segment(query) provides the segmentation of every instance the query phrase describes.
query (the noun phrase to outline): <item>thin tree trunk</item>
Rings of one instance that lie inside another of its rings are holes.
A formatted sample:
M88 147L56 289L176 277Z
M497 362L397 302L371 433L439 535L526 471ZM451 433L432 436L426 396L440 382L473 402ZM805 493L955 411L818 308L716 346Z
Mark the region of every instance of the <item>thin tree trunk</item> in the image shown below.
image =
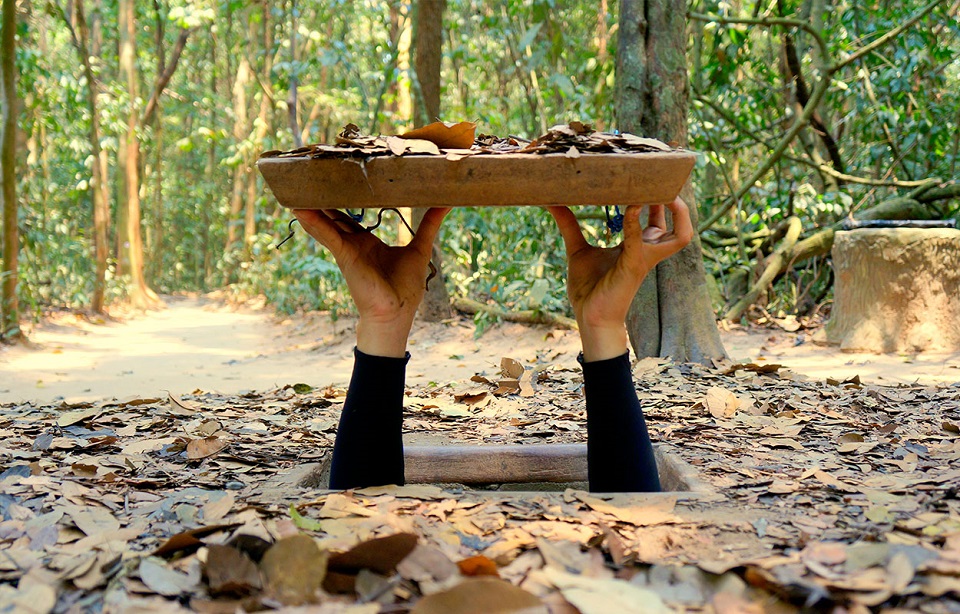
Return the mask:
M247 88L251 78L251 68L247 55L243 54L240 59L233 87L233 108L235 120L233 134L238 147L242 141L249 137L250 129L248 115ZM229 253L237 240L237 227L239 215L243 207L243 187L246 174L246 162L244 158L234 170L226 238L225 253Z
M153 186L153 205L152 226L148 226L147 249L154 256L149 259L148 272L151 278L156 278L162 268L164 248L164 209L162 189L163 167L163 142L162 123L159 118L159 114L154 112L150 120L154 136L153 140L154 162L152 172ZM159 0L153 0L155 23L154 41L157 66L157 75L163 75L166 70L166 51L164 41L164 19Z
M212 251L210 239L210 207L203 207L203 229L201 250L203 254L203 262L202 279L199 287L201 291L206 291L212 268ZM219 202L219 190L217 190L217 148L215 140L211 139L208 145L207 165L205 170L206 184L211 191L211 202ZM217 99L219 80L218 81L219 72L217 68L217 53L218 43L217 39L211 39L209 51L210 73L210 92ZM217 105L212 103L209 107L209 126L217 125Z
M90 37L84 12L82 0L72 0L71 8L69 16L59 5L52 5L64 21L71 35L72 42L80 59L87 85L87 109L90 116L90 123L88 135L92 156L91 180L90 189L92 202L94 225L94 251L95 271L94 286L91 301L91 310L95 313L102 313L104 309L105 285L108 251L109 204L106 186L106 170L105 157L100 146L100 132L99 111L97 103L99 84L93 72L90 60Z
M287 103L288 111L288 120L295 148L300 148L303 144L298 118L298 87L297 16L296 0L290 0L290 37L289 41L290 51L290 64L289 87Z
M128 297L134 307L143 309L156 307L160 303L159 298L147 285L144 275L143 246L141 230L140 175L140 143L138 133L141 120L136 102L139 86L136 65L136 21L134 0L119 0L120 39L120 71L126 79L127 92L130 98L127 111L127 131L125 137L125 155L123 159L125 201L119 209L125 210L125 240L121 245L121 253L125 253L128 267L124 272L130 275Z
M416 77L419 87L415 88L414 107L414 126L419 127L434 120L440 116L440 85L442 53L443 14L446 7L446 0L418 0L414 25L415 38L414 63ZM418 313L424 321L439 322L452 316L451 302L446 286L442 268L442 252L439 245L435 243L432 252L432 260L436 269L436 277L430 282ZM427 209L420 208L413 211L414 227L418 227Z
M258 152L263 150L268 127L272 125L269 115L271 108L271 93L263 86L261 92L258 119L254 136L255 151L250 152L246 166L246 174L245 178L247 189L244 220L244 232L243 236L245 253L249 251L252 237L256 234L256 206L258 193L257 186L257 174L254 167ZM262 18L264 58L263 74L267 75L271 74L273 63L271 51L273 47L273 27L269 19L270 12L266 4L263 7Z
M686 42L686 2L682 0L621 0L617 66L617 110L619 127L623 130L685 145L687 138L686 124L688 101L685 48ZM637 356L669 356L678 362L702 361L725 356L716 325L706 285L699 238L695 233L690 245L660 264L648 277L631 306L627 321L631 342ZM689 182L681 194L690 207L693 224L696 229L697 212Z
M0 176L3 217L3 266L0 272L2 279L2 292L0 296L0 340L14 341L22 336L19 326L19 306L17 294L19 246L18 207L16 188L16 133L18 108L17 77L15 62L16 0L3 0L0 27L0 47L2 54L0 65L0 90L2 97L0 104L2 123L2 140L0 144Z

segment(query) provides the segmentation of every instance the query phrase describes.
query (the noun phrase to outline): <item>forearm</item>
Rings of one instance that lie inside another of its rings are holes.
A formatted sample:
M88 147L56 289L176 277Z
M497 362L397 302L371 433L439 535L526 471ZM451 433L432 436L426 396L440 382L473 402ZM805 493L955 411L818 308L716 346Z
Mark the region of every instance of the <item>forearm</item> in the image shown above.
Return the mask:
M402 484L404 480L402 433L402 417L405 368L408 357L399 358L368 355L358 348L352 377L341 415L334 447L331 469L330 488L341 489L390 484Z
M590 490L596 492L660 492L658 472L651 442L633 382L628 355L625 351L615 358L599 361L582 360L586 402L588 441L588 471Z
M384 357L401 358L406 355L407 342L412 323L412 317L402 317L388 321L381 321L361 315L358 321L356 330L357 336L357 349L367 355Z
M591 324L578 319L578 325L580 332L583 356L585 361L592 362L611 359L624 354L627 350L627 333L625 324L600 326Z

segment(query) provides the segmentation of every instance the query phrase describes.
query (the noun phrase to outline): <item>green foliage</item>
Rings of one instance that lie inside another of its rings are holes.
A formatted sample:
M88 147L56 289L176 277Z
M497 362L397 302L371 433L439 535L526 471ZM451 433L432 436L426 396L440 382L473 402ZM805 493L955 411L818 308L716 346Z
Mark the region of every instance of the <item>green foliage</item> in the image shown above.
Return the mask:
M960 25L944 4L915 26L834 76L818 114L838 145L845 173L866 179L911 181L937 177L943 180L957 179L957 134L960 115ZM770 155L770 150L800 114L783 64L783 27L691 22L692 102L689 146L707 154L695 172L695 185L699 188L701 220L717 210ZM773 167L715 227L701 234L708 247L708 268L719 279L728 280L738 268L753 269L762 239L731 244L727 231L735 230L741 237L773 232L787 217L798 216L808 233L911 189L840 182L815 167L832 164L815 129L806 128ZM878 3L784 3L782 16L821 25L830 55L822 58L808 33L793 31L805 81L811 92L827 67L904 22L927 2ZM769 309L788 313L809 311L823 298L833 280L825 272L830 264L820 259L798 264L799 269L781 279L770 298ZM714 0L696 0L692 11L733 17L751 17L748 6ZM948 204L931 206L930 217L950 215ZM811 5L825 7L822 15L808 15ZM738 291L728 289L727 301L739 299Z
M141 110L161 69L157 54L162 46L166 63L182 28L193 28L181 61L162 98L156 122L142 128L142 218L149 284L161 292L204 291L227 286L235 296L262 295L281 312L322 309L336 316L352 309L346 289L330 256L301 232L279 251L272 248L285 234L289 214L278 207L252 166L261 151L293 147L287 104L292 79L297 81L299 126L306 142L331 142L342 125L352 122L371 132L396 133L408 127L404 97L413 77L402 59L403 31L410 26L412 3L329 0L298 4L295 16L284 3L247 3L234 0L173 0L155 5L137 2ZM617 2L530 0L449 0L445 15L442 72L442 120L476 120L482 133L533 137L554 123L584 118L603 130L613 128ZM92 293L91 155L85 81L65 23L56 16L35 12L21 23L18 56L23 114L21 295L26 309L83 306ZM873 179L956 179L960 112L960 24L941 7L924 21L835 75L819 111L837 143L848 174ZM705 153L693 175L702 220L718 209L759 166L798 115L781 60L784 29L690 21L688 58L691 86L689 148ZM516 309L566 312L563 247L550 216L537 208L454 210L441 234L447 282L452 293ZM702 233L709 270L723 283L754 267L760 243L790 216L799 216L806 229L819 228L906 190L836 182L814 166L829 161L817 134L807 128L767 175L758 180L716 226ZM821 58L809 35L794 32L805 80L812 89L825 67L907 20L923 3L915 0L899 3L783 2L783 15L821 24L831 57ZM127 87L118 77L117 4L107 2L88 18L100 42L93 66L100 82L99 111L114 229L121 170L118 147L126 128ZM826 263L817 259L780 280L768 307L791 312L821 300L831 282ZM693 0L691 11L748 17L755 7L738 1ZM930 212L933 216L956 215L958 205L946 201ZM583 223L597 241L609 241L599 221ZM124 280L110 279L111 297L122 298ZM376 232L393 242L396 219ZM822 16L801 13L822 4ZM249 65L247 82L237 79ZM728 287L726 300L739 297Z

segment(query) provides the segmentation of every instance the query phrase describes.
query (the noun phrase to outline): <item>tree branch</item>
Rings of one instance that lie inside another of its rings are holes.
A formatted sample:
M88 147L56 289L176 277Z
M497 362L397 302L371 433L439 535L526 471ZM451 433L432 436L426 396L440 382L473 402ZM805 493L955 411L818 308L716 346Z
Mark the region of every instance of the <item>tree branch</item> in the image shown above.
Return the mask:
M783 158L811 167L845 182L880 187L912 188L927 184L928 180L904 181L875 179L842 173L829 166L823 165L800 157L784 154ZM709 107L740 132L759 144L772 148L771 142L749 128L741 124L734 115L712 100L698 95L695 100Z
M885 44L912 26L945 0L934 0L927 5L902 24L878 38L871 43L859 49L844 59L831 65L828 69L828 73L832 74Z
M783 157L787 148L803 127L809 123L826 92L833 74L849 64L886 43L913 25L944 0L934 0L901 25L841 61L830 64L812 92L809 100L789 130L782 137L766 160L748 180L744 182L736 194L730 196L724 204L699 226L698 231L703 232L722 217L740 199ZM732 24L755 25L766 27L782 26L801 29L809 33L820 49L823 57L829 57L829 50L821 34L806 22L794 19L776 18L751 19L743 18L731 18L692 12L687 14L690 19L728 25Z
M152 94L144 110L141 122L142 126L150 123L158 106L159 98L172 77L178 65L180 58L192 29L182 29L172 53L172 56L163 73L157 77Z
M506 321L530 324L542 324L577 330L577 324L574 319L564 316L547 312L533 310L517 311L511 311L495 306L489 305L464 297L455 297L452 304L456 310L469 314L475 314L481 312L489 314Z
M763 272L758 280L743 297L724 314L724 319L730 321L737 320L773 282L776 277L789 262L789 255L796 245L802 230L802 225L798 217L791 217L788 221L788 228L782 244L770 258Z
M786 64L788 75L794 83L796 96L801 108L809 102L809 92L803 75L802 68L794 41L788 32L784 37L784 49L786 57ZM819 136L830 156L833 167L838 173L844 173L844 166L838 144L816 110L811 118L811 123Z

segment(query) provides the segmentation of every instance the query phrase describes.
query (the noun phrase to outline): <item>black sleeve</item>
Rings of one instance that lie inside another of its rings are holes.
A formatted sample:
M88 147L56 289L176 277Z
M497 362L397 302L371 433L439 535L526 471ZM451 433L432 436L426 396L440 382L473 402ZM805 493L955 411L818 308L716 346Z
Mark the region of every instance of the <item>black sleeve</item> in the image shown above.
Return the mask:
M588 446L588 475L590 490L594 492L657 492L661 490L655 458L640 404L633 381L628 354L602 361L586 362L579 358L583 371L587 418Z
M334 446L329 486L332 490L404 483L402 428L403 397L406 365L410 355L400 358L372 356L355 349L355 364L340 419Z

